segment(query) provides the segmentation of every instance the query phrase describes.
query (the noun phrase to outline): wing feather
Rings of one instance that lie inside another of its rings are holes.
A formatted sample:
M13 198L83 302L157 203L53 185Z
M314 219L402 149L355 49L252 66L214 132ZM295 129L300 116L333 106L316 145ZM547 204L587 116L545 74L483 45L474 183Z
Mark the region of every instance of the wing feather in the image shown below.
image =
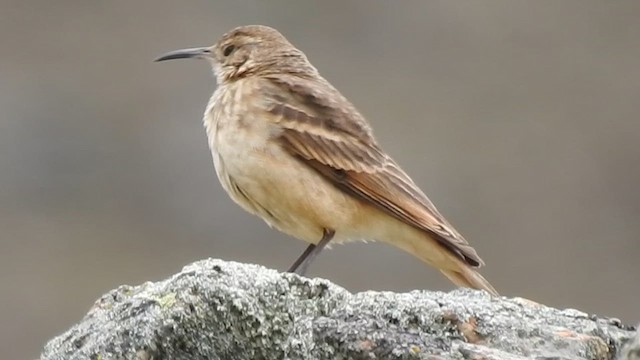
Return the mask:
M284 147L294 156L327 178L338 188L370 203L404 222L429 233L441 244L473 267L484 264L476 252L467 242L446 220L427 197L395 162L379 148L364 118L339 92L326 82L310 84L308 80L298 77L279 76L264 79L269 82L260 87L264 101L264 110L270 113L278 125L278 135Z

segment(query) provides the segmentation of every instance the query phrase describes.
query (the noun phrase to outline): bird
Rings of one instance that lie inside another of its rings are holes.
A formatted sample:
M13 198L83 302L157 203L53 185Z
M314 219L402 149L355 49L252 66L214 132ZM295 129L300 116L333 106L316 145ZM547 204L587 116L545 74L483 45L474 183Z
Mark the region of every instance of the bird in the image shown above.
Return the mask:
M400 248L440 271L457 286L484 290L493 295L498 295L497 290L476 270L484 264L476 251L444 217L419 187L379 145L368 122L352 103L324 78L303 53L274 28L262 25L244 25L228 31L212 46L175 50L158 57L155 61L193 58L207 60L212 67L217 86L205 110L203 121L217 176L223 188L235 203L248 212L262 218L269 226L309 244L288 270L303 276L311 263L327 245L362 240L381 241Z

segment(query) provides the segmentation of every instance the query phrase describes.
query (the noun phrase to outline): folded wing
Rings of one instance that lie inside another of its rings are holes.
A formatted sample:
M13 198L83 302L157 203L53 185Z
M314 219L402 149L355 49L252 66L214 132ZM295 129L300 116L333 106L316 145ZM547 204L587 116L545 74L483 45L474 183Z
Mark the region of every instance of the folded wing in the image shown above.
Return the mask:
M263 78L266 83L261 87L264 110L275 116L269 116L277 123L279 140L288 152L327 178L336 186L346 192L365 200L404 222L427 232L443 246L472 266L484 265L476 252L458 232L448 223L426 196L397 164L379 148L364 118L340 93L327 83L311 83L304 78L293 76L283 77Z

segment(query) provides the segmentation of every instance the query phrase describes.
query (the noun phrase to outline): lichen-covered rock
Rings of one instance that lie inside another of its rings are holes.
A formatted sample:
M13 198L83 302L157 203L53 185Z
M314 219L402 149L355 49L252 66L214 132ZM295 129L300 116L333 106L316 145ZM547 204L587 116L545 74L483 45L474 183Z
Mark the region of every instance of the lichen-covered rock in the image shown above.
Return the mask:
M484 292L462 289L450 293L415 291L409 293L367 292L353 294L323 279L309 279L256 266L218 260L204 260L190 265L167 280L133 287L123 285L100 298L82 321L47 344L40 359L46 360L72 359L392 359L613 359L623 344L634 336L633 330L614 319L600 319L575 310L558 310L522 299L495 298ZM638 345L624 356L638 358Z
M640 331L638 331L633 339L632 339L626 343L623 348L619 355L619 360L640 360Z

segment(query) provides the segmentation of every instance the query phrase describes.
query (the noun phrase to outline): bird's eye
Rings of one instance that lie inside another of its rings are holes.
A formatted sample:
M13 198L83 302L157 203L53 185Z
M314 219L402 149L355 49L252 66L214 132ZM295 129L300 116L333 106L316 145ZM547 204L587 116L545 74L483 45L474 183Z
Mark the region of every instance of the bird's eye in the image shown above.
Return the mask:
M224 56L228 56L235 50L235 46L233 45L227 45L223 50L223 54Z

